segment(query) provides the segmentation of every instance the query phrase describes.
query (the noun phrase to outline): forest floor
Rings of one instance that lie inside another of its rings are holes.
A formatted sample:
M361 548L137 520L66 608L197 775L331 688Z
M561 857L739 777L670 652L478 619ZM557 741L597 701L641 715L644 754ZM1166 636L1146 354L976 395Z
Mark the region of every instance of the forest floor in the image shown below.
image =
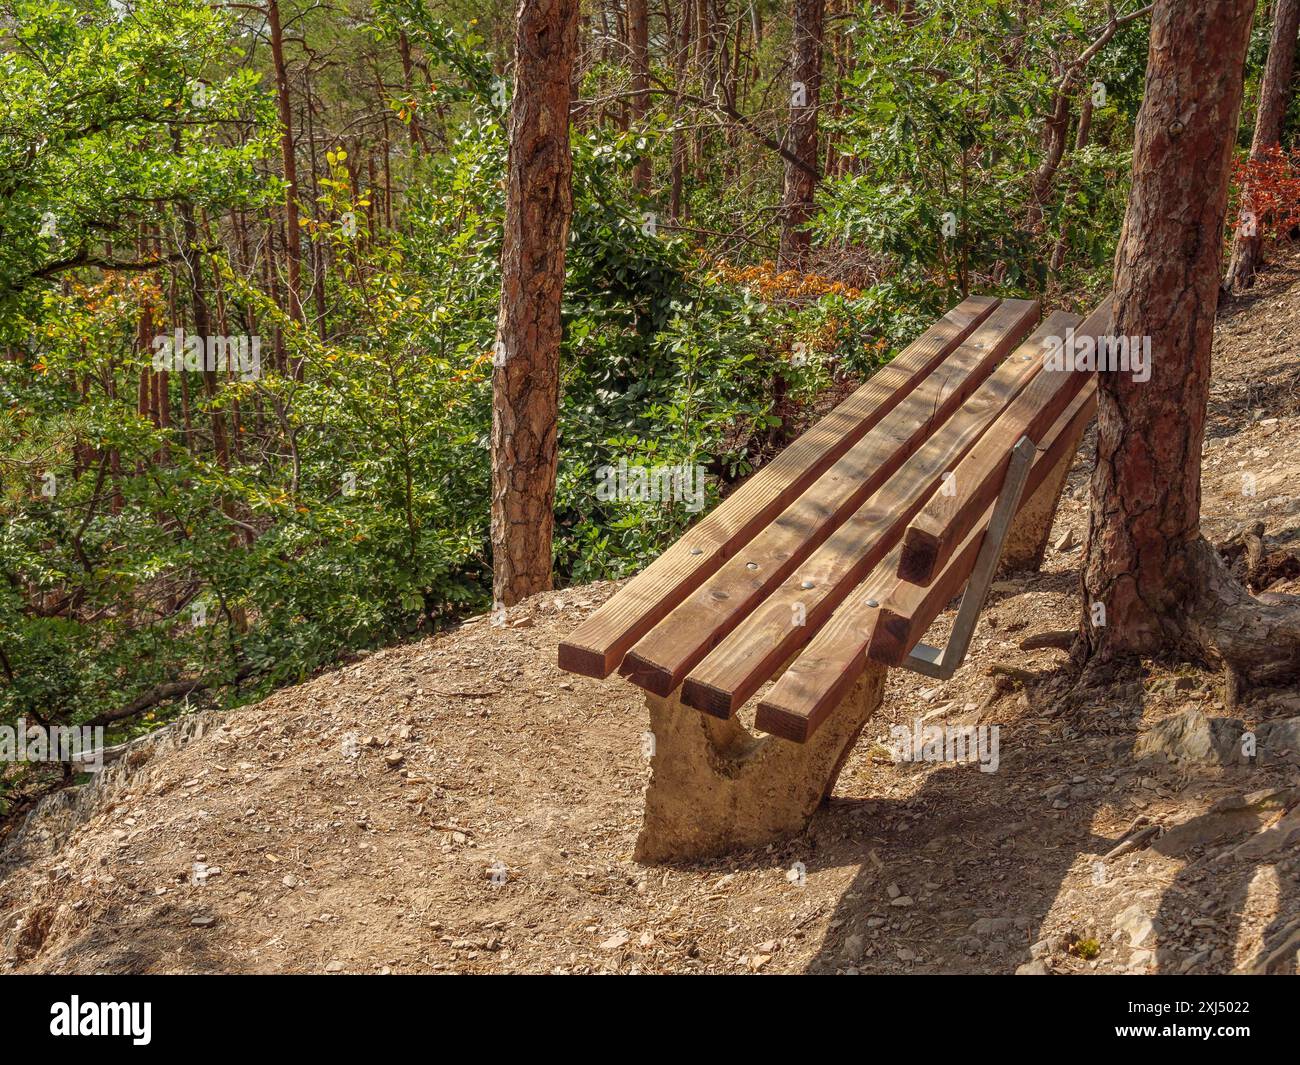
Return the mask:
M997 583L966 664L946 684L891 670L886 697L809 832L779 847L681 867L641 867L631 860L648 772L641 738L649 720L638 692L617 678L601 683L558 671L556 643L618 587L611 582L540 595L511 611L504 628L478 618L442 636L376 653L243 710L195 716L142 742L88 787L61 793L9 833L0 852L0 972L829 972L1105 973L1295 971L1300 926L1300 691L1255 692L1229 712L1220 675L1161 663L1082 700L1071 693L1060 649L1020 650L1026 636L1074 627L1089 472L1080 457L1071 475L1042 572ZM1204 473L1205 532L1214 541L1263 520L1270 551L1300 547L1300 361L1300 256L1276 264L1251 294L1221 309ZM894 763L881 748L892 726L920 718L999 725L1000 765L990 774L973 765ZM1267 756L1243 765L1236 733L1244 727L1267 739ZM1012 686L989 674L999 664L1029 673ZM1140 837L1133 850L1106 858L1131 829ZM1269 590L1300 593L1294 576Z

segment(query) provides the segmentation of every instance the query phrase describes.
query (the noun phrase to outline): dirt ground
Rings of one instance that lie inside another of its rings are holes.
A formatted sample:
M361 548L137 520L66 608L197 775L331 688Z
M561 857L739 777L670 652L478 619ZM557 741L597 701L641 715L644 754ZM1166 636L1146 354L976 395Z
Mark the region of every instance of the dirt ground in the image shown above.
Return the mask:
M14 972L1014 973L1295 972L1300 916L1300 691L1255 692L1229 713L1220 675L1159 663L1082 703L1070 694L1060 649L1021 650L1024 638L1074 626L1089 474L1082 456L1074 467L1042 573L998 582L965 665L946 684L894 669L884 702L809 832L778 847L680 867L641 867L631 860L649 768L641 747L648 716L635 688L616 678L602 683L558 671L557 642L618 588L612 582L540 595L511 611L503 628L482 617L436 639L388 649L239 711L194 717L141 743L89 787L61 794L8 834L0 854L0 970ZM1300 551L1300 368L1292 341L1300 327L1300 257L1272 267L1252 294L1222 309L1204 474L1206 535L1217 542L1249 522L1264 521L1270 551ZM882 747L891 727L918 719L998 725L1001 764L990 774L973 765L894 763ZM1232 744L1194 742L1197 735L1230 736L1272 723L1267 755L1242 764ZM997 666L1023 671L1008 681L989 674ZM1293 577L1269 590L1300 593ZM1129 831L1131 850L1107 858Z

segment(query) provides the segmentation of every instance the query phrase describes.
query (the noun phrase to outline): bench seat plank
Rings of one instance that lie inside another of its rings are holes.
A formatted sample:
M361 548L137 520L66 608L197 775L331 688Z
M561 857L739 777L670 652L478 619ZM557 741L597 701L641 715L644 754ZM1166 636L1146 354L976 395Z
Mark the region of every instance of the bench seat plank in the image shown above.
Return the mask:
M930 375L778 517L634 645L624 658L619 672L643 688L665 697L681 684L687 673L774 587L780 583L862 505L943 422L971 396L1004 357L1020 343L1040 318L1037 301L1006 300Z
M808 641L837 606L899 542L910 519L926 504L947 470L963 467L968 451L980 447L1028 397L1044 423L1033 436L1038 436L1055 420L1083 379L1073 375L1053 374L1050 388L1041 388L1043 359L1050 340L1080 322L1076 315L1056 311L985 381L956 413L936 431L863 506L713 649L682 683L682 702L722 718L730 717Z
M762 468L575 630L559 647L559 667L568 671L603 679L617 668L627 650L799 496L897 406L993 313L1001 302L996 298L973 296L963 300L831 412Z

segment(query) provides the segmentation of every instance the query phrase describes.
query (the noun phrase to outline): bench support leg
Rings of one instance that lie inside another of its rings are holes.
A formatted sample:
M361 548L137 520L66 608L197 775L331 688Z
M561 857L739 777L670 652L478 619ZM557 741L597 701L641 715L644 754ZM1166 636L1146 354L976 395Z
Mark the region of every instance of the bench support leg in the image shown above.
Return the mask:
M750 732L734 718L724 721L681 704L678 692L666 698L647 694L654 748L643 823L634 859L647 864L698 859L740 849L760 847L803 831L824 797L828 797L848 755L866 723L881 704L885 667L870 664L835 711L804 745Z
M1000 572L1037 571L1041 567L1050 538L1055 515L1071 468L1076 458L1085 427L1081 427L1075 435L1062 459L1024 503L1012 524L1004 543Z

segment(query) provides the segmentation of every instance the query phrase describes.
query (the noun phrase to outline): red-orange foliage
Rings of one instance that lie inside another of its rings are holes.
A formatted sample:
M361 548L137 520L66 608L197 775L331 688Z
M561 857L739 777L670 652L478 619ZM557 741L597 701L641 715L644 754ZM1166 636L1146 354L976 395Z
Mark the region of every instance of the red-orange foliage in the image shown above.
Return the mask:
M1261 236L1276 238L1300 224L1300 149L1288 154L1277 145L1267 151L1265 159L1242 158L1235 161L1232 182L1234 197L1239 206L1238 225L1254 221Z

